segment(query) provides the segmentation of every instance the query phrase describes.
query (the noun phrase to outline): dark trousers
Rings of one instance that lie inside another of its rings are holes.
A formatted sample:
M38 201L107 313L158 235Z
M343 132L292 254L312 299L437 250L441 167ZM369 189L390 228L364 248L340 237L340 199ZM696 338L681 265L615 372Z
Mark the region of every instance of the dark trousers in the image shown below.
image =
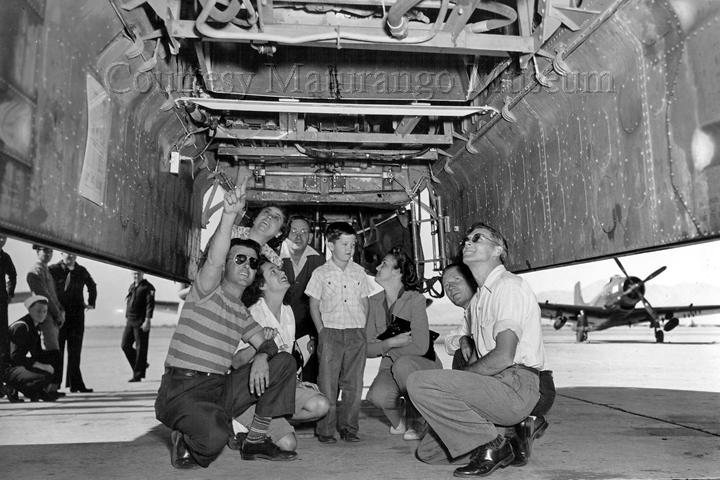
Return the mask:
M19 391L27 397L36 398L49 384L53 383L54 376L44 371L33 368L28 368L24 366L15 366L9 368L7 371L6 383ZM35 360L51 365L57 373L59 367L59 351L43 351L41 356Z
M359 429L359 416L363 383L363 376L366 360L366 340L365 329L341 329L323 328L319 335L318 351L319 361L318 387L328 398L330 407L326 416L318 420L316 430L318 435L333 436L336 428L341 432L357 433ZM342 403L339 413L337 405L339 390L342 390Z
M127 322L122 336L121 347L133 371L133 376L137 378L144 377L147 366L147 357L150 331L143 331L140 327L142 323L139 324Z
M246 365L228 375L202 375L188 376L169 367L162 378L155 404L156 418L168 427L181 432L191 454L199 465L206 467L218 456L233 433L231 420L255 403L257 416L268 417L278 417L290 415L294 412L296 382L295 378L296 364L295 360L290 354L281 352L269 361L270 385L260 397L249 394L249 377L252 364Z
M66 320L59 333L60 358L61 362L60 372L62 372L62 363L66 345L67 343L67 370L65 383L67 388L74 389L82 389L86 388L80 368L82 346L84 334L84 311L79 312L66 310Z
M9 347L8 312L8 303L6 302L0 301L0 375L5 363L9 361Z

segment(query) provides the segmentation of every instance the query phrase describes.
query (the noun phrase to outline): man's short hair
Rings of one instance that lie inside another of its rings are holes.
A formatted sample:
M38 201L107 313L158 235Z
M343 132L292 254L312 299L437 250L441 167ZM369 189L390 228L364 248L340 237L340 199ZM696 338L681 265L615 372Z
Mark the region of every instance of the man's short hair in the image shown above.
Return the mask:
M482 228L488 230L492 239L498 246L502 247L502 251L500 255L500 260L502 264L506 264L509 253L509 250L507 242L503 235L495 228L483 222L476 222L467 230L466 235L476 229Z
M49 249L51 248L44 245L38 244L37 243L32 245L32 249L36 251L45 250L45 249Z
M287 222L288 228L288 232L293 221L300 220L301 220L308 224L310 231L311 234L312 232L313 226L313 222L307 217L303 215L297 214L295 214L290 216Z
M261 247L256 241L249 239L233 238L230 243L230 247L228 251L227 257L229 258L231 249L236 246L243 246L251 249L255 251L257 257L259 260L261 253Z
M347 235L351 235L355 236L356 232L350 224L346 222L333 222L328 225L326 231L327 242L333 242L340 238L343 234Z
M457 269L460 274L470 287L472 291L476 291L478 287L477 283L471 272L470 268L465 264L460 262L447 265L443 271L442 277L444 278L445 273L452 269Z

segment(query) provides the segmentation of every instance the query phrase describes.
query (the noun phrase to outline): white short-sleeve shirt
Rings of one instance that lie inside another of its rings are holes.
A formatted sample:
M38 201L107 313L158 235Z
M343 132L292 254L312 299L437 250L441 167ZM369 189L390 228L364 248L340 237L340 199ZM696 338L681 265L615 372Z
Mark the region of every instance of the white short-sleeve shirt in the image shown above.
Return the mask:
M489 275L483 285L479 287L471 302L469 309L471 316L471 328L479 355L485 355L496 347L496 336L502 331L512 330L519 339L513 363L543 370L545 361L545 355L541 329L540 310L535 294L524 279L507 271L503 265L499 265Z

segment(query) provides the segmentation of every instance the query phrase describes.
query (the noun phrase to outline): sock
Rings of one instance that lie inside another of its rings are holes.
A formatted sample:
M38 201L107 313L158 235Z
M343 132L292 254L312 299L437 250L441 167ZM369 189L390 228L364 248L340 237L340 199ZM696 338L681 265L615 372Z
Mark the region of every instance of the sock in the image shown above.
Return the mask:
M246 438L246 442L253 443L261 443L267 436L269 425L271 421L271 417L262 417L255 414L251 423L248 434Z

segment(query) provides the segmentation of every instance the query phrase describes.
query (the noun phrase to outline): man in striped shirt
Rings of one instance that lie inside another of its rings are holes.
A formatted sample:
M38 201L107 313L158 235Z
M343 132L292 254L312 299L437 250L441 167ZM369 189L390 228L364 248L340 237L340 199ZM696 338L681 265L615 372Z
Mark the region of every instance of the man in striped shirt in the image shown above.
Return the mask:
M298 456L295 452L282 451L268 438L267 431L271 418L290 415L294 412L295 394L295 360L290 354L278 351L275 341L266 338L261 327L254 321L241 301L242 292L255 278L260 247L252 240L231 239L231 230L237 215L245 210L245 183L225 194L221 221L209 244L207 260L199 271L185 303L165 361L165 370L155 404L156 417L172 430L171 464L177 468L207 467L221 452L232 434L231 420L255 403L256 411L249 432L239 451L243 459L292 460ZM233 355L240 340L252 345L257 351L253 362L235 370L231 369Z

